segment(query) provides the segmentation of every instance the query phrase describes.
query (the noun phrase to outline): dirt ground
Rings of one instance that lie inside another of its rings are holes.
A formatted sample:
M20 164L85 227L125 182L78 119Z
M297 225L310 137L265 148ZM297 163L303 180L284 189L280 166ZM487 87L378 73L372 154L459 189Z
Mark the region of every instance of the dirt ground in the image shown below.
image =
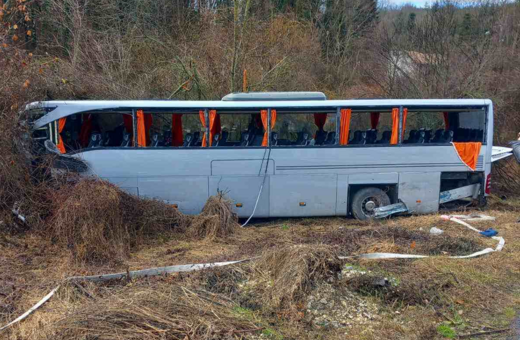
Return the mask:
M124 261L93 266L76 263L66 250L33 234L21 236L0 236L0 326L14 319L32 306L67 277L116 272L171 265L259 258L249 262L219 269L97 284L93 283L65 284L49 302L22 322L0 333L0 338L13 339L345 339L441 339L445 338L516 339L520 337L518 308L520 300L520 201L494 198L482 213L496 217L496 221L469 222L481 231L493 226L506 241L503 251L471 259L447 259L447 255L465 255L488 247L495 248L497 243L453 222L441 220L440 214L394 218L366 223L344 218L320 218L256 220L250 226L223 238L197 240L178 233L164 233L143 244ZM433 255L428 259L377 260L345 259L337 267L330 254L345 256L375 252ZM311 268L310 261L318 263L306 274L305 280L291 274L290 268ZM283 271L283 281L264 261L269 254L280 254L268 258ZM430 235L432 226L444 230L442 235ZM325 248L321 258L306 255ZM289 298L283 289L296 282ZM323 275L314 275L319 269Z

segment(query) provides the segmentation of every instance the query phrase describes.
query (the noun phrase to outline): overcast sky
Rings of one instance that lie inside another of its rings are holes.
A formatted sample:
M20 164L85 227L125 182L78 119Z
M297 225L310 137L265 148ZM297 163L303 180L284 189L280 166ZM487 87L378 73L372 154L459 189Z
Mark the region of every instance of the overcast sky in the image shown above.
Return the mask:
M424 7L426 3L431 3L431 1L427 0L387 0L385 1L393 5L402 5L408 3L410 3L416 6L417 7Z

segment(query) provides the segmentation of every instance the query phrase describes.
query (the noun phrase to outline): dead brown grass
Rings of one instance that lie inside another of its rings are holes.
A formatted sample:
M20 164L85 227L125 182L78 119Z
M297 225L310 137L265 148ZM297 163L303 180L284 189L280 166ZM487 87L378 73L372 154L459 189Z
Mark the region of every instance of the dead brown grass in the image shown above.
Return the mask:
M221 193L219 193L215 196L209 197L200 214L194 217L188 230L188 234L201 238L208 238L225 237L234 233L239 227L237 215L232 210L232 202Z
M342 261L340 261L337 255L337 248L325 245L293 245L295 246L282 247L265 251L261 258L254 265L254 269L258 276L258 280L265 283L264 291L265 305L277 308L284 307L289 307L295 303L302 300L318 282L326 280L335 279L341 270Z
M54 312L55 324L48 328L40 326L40 334L53 339L216 339L234 339L258 333L261 329L252 322L237 316L233 310L237 305L224 297L178 283L173 280L166 279L159 281L139 281L127 286L102 288L88 287L83 291L90 291L92 298L86 298L83 293L73 286L65 288L61 295L62 309Z
M83 179L74 184L64 186L55 192L53 198L54 214L47 224L45 231L52 241L64 245L70 249L75 259L81 262L98 263L109 261L120 261L128 256L131 248L135 247L147 237L155 237L160 233L171 231L183 231L188 220L184 215L174 208L164 203L152 200L143 200L125 193L112 184L97 180Z

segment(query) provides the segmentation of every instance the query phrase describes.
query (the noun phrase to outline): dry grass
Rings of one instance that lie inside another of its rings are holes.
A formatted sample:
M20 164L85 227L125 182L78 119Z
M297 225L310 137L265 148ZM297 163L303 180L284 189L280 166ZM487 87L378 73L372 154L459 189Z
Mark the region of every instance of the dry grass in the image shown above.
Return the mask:
M275 308L284 307L289 307L295 303L302 300L318 282L337 278L337 274L341 271L341 262L337 255L337 250L333 247L325 245L297 245L267 250L262 256L254 265L254 269L259 275L259 279L267 284L264 293L266 305L274 306Z
M228 299L201 289L193 289L185 284L177 283L175 277L157 280L136 282L132 284L120 286L99 287L88 285L80 290L75 286L69 286L62 289L58 303L60 308L52 311L48 317L53 319L53 324L42 323L34 331L26 330L25 335L30 338L65 339L233 339L257 333L262 329L251 322L237 316L234 310L237 305ZM91 298L87 297L84 292L88 292Z
M65 246L70 249L75 259L80 262L99 263L110 261L120 261L128 256L131 249L140 243L146 237L156 237L158 233L170 231L182 231L186 228L187 218L175 208L161 202L150 200L143 200L125 193L113 185L102 181L85 179L71 185L66 185L56 192L53 198L54 214L47 224L45 231L52 241Z
M488 246L493 247L497 242L480 237L452 222L441 221L438 215L405 217L369 224L343 219L296 219L271 221L256 228L240 229L226 238L169 240L163 244L144 245L132 251L125 263L136 269L162 265L238 259L261 254L259 261L237 267L138 280L129 283L106 286L90 284L84 287L97 298L92 300L81 296L80 291L68 288L26 321L5 334L11 339L68 338L114 338L116 333L122 338L169 338L190 334L191 338L203 338L210 335L214 338L237 337L254 338L255 332L227 333L221 329L249 330L263 328L271 339L288 338L312 339L320 336L329 339L380 339L395 338L412 339L439 338L436 327L444 321L460 335L481 330L483 326L502 329L511 323L511 312L519 302L520 290L517 279L520 274L520 244L518 240L518 214L514 212L488 211L498 221L471 223L479 228L495 227L506 240L505 251L470 260L452 260L440 257L418 260L363 261L348 260L352 265L362 267L368 274L359 278L336 279L343 262L337 261L337 253L349 249L361 252L370 250L389 251L396 247L404 252L440 254L434 247L440 247L450 254L465 253ZM74 263L56 266L46 253L57 247L22 252L24 236L0 243L3 256L17 267L3 266L3 286L17 277L16 286L25 283L25 289L6 301L11 306L0 317L4 322L14 318L48 292L60 275L99 273L99 267L81 267ZM378 318L359 329L318 329L306 323L306 298L309 293L315 294L324 281L334 281L333 286L356 293L357 301L369 301L379 306ZM391 278L396 285L384 288L372 283L379 277ZM445 231L444 235L430 237L427 232L432 225ZM24 258L38 259L39 266L28 264ZM48 279L49 268L56 268ZM414 240L416 244L414 250L409 246ZM17 271L25 272L21 278ZM354 245L349 248L349 238Z
M220 238L228 236L234 233L239 227L237 215L232 210L232 202L221 193L219 193L215 196L209 197L200 214L194 217L188 230L188 234L202 238Z

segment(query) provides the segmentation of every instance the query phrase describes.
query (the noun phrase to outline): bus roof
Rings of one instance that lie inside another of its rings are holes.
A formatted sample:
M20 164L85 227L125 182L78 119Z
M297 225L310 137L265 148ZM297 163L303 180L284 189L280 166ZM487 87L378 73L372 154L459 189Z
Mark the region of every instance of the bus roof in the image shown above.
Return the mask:
M325 94L321 92L253 92L245 93L241 93L232 93L227 95L222 98L222 101L287 101L318 100L328 100Z
M347 108L380 111L402 106L409 108L446 108L479 107L491 105L491 100L487 99L354 99L352 100L269 100L209 101L148 100L112 100L50 101L34 102L27 105L26 110L42 109L48 113L35 122L33 128L39 128L58 119L79 113L92 112L100 113L105 112L129 112L135 109L142 109L146 111L157 112L194 111L207 109L226 110L245 110L249 111L269 108L278 109L311 110L315 109L324 110L333 110L340 107Z

